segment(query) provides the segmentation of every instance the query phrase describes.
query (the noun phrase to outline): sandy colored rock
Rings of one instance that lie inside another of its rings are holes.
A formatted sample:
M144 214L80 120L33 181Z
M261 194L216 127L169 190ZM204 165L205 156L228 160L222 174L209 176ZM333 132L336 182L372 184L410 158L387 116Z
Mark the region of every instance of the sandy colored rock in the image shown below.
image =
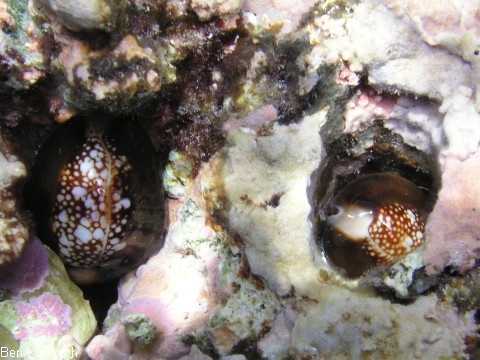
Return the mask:
M315 297L318 290L315 280L319 269L314 258L316 244L308 224L310 209L307 191L311 174L315 169L323 155L321 141L318 133L319 127L324 119L321 112L310 117L306 117L298 124L287 126L274 125L272 136L258 137L253 133L246 133L239 131L230 138L231 147L229 148L223 173L226 195L230 204L228 215L231 227L242 236L246 245L245 251L253 272L264 277L272 288L280 294L287 294L293 286L298 294Z
M261 26L267 29L277 26L280 26L280 31L277 37L281 38L295 30L299 25L304 15L312 8L315 3L313 0L297 1L291 0L284 1L280 0L246 0L244 6L244 10L255 14Z
M112 30L116 21L125 15L123 12L125 4L124 0L117 1L105 0L49 0L35 0L33 4L37 11L41 13L48 13L67 28L73 31Z
M318 299L318 304L312 306L302 315L298 319L292 331L292 345L308 354L329 358L342 359L360 359L366 356L370 359L411 359L415 358L432 359L438 359L444 356L455 358L461 358L465 348L463 341L465 334L462 329L451 329L434 315L437 301L435 295L426 296L407 306L393 304L386 300L353 293L343 289L332 287L324 290ZM470 332L474 329L470 327L466 332Z

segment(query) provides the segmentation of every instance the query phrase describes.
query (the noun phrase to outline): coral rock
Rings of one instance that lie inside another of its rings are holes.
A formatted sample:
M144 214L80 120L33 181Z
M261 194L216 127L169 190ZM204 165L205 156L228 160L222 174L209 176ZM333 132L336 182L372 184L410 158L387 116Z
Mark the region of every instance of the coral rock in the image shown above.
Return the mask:
M298 318L292 332L292 344L306 354L319 353L325 358L348 359L359 359L366 355L370 359L403 358L408 359L415 358L436 359L446 356L460 359L465 348L462 338L473 330L471 319L463 319L464 327L449 328L449 324L442 321L436 316L431 315L437 311L436 305L437 301L434 295L424 297L409 306L395 305L388 301L352 293L340 288L330 287L319 296L318 303L307 310L305 314ZM335 311L330 310L335 307Z
M22 251L28 240L28 228L19 217L15 199L11 193L7 190L0 190L0 265L7 264L17 259Z
M305 117L301 123L288 126L274 126L271 135L258 137L254 134L246 134L238 131L232 135L230 141L232 145L229 149L223 173L226 194L230 204L228 215L231 227L243 236L246 246L246 254L253 272L264 277L271 287L280 294L287 294L293 286L300 294L313 296L317 290L313 284L304 280L308 278L316 278L318 268L312 255L313 239L307 224L310 208L306 190L310 176L322 157L321 139L317 133L324 114L320 112L310 117Z
M104 30L111 30L116 22L125 15L124 10L126 2L123 0L118 1L106 0L40 0L35 0L34 4L39 12L45 12L45 9L53 17L67 28L73 31Z
M0 92L7 91L12 89L21 90L27 89L44 77L46 72L46 67L44 63L45 58L41 51L40 41L42 36L40 28L36 25L27 9L28 1L0 1L0 75L6 79L0 87Z
M111 99L129 99L140 92L151 92L159 90L162 84L162 59L158 59L151 48L142 47L133 35L127 35L111 50L92 50L89 44L77 40L66 38L62 39L63 49L54 63L64 74L69 85L73 88L80 86L88 93L94 96L97 101L105 101ZM78 101L78 99L69 99L66 93L67 100ZM102 76L93 76L98 71Z
M244 0L191 0L191 7L202 21L208 20L214 16L219 16L238 13L242 7Z

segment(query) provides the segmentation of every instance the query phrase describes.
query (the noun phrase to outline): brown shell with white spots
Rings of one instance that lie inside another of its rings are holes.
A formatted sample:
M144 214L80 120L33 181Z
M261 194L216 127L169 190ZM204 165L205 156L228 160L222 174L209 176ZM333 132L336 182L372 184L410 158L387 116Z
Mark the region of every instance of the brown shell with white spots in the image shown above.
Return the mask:
M349 277L358 277L364 274L369 270L381 264L388 264L413 251L423 244L426 212L426 194L413 183L406 179L391 173L375 173L360 177L349 184L339 192L331 201L332 214L327 217L322 234L322 242L324 254L333 265L340 269ZM365 215L365 220L356 222L351 220L360 217Z
M35 215L39 236L60 255L73 279L79 283L101 282L120 276L139 265L163 245L164 199L160 181L161 177L155 151L148 136L139 124L129 119L114 119L104 116L76 117L60 126L49 138L39 151L34 167L30 188L30 202Z
M380 205L376 212L376 217L370 225L368 230L369 236L363 241L362 246L368 256L372 257L377 263L389 263L394 261L398 258L413 251L422 245L424 236L424 220L417 210L411 207L397 203Z

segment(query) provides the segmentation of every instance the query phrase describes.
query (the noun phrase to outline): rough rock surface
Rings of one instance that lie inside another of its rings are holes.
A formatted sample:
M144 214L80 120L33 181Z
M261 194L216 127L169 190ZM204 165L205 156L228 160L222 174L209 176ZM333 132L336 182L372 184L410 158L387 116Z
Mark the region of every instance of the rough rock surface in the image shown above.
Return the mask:
M323 356L338 359L359 359L367 356L371 359L393 359L424 358L437 359L445 356L455 358L460 357L463 351L463 329L458 332L449 328L448 324L440 320L436 314L436 296L423 297L407 307L400 305L393 305L389 302L359 294L353 294L344 289L326 288L318 298L318 303L309 308L304 315L299 316L292 331L292 343L295 347L313 355L320 351ZM330 307L340 308L340 311L329 311ZM378 347L379 342L384 346Z

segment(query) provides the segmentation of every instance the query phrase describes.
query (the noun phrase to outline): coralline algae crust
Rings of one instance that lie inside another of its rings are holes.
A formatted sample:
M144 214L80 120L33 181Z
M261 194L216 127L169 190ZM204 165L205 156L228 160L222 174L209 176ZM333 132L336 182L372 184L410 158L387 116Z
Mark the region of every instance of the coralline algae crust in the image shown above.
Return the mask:
M42 287L33 290L25 291L19 296L14 296L0 302L0 325L8 329L19 344L18 350L22 353L25 359L61 360L72 354L82 355L83 347L93 334L96 328L96 321L90 307L89 303L83 299L83 294L70 280L60 259L49 249L45 247L49 264L49 272L47 277L42 279Z

